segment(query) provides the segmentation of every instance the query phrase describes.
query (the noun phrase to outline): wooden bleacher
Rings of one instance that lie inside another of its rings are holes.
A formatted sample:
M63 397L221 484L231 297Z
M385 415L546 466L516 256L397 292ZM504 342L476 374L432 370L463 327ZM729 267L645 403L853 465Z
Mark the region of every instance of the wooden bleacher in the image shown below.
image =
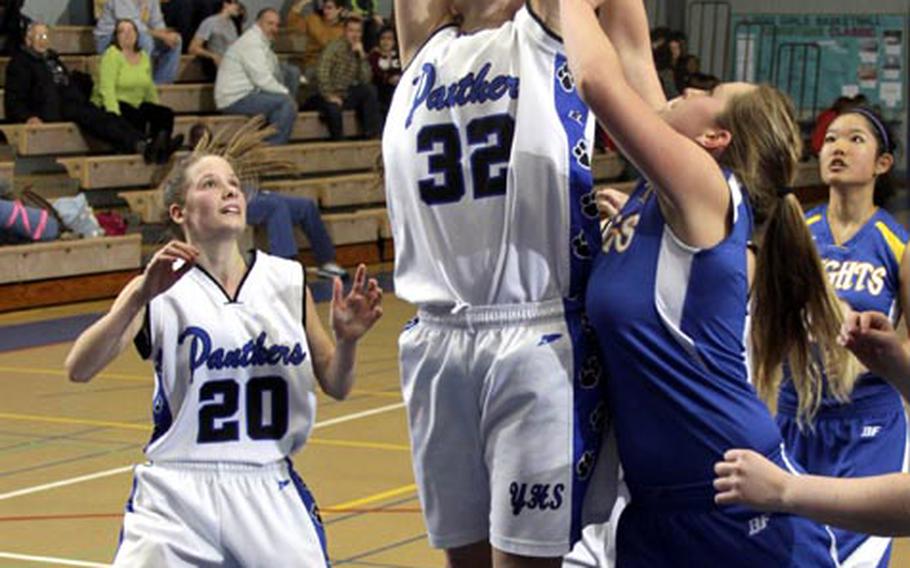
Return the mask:
M93 28L89 26L63 26L55 25L49 27L50 43L59 54L94 54L96 50L93 35ZM288 29L281 29L275 43L275 52L280 53L299 53L304 50L305 42L305 37Z
M178 83L199 83L208 81L201 60L191 55L182 55L176 81ZM60 58L70 71L78 71L88 73L97 77L97 69L101 57L97 55L65 55ZM0 86L5 86L6 70L10 57L0 57ZM293 60L294 56L290 54L279 54L279 59L283 61Z
M25 156L79 154L111 152L110 146L83 134L74 123L62 122L37 125L11 124L0 124L0 129L18 156ZM247 121L248 117L241 115L210 115L208 116L177 116L175 122L175 133L182 133L189 141L189 131L193 125L200 122L208 126L214 133L234 131ZM291 135L291 141L321 140L328 137L328 131L319 119L317 112L304 112L299 114ZM345 135L352 136L357 132L356 120L353 111L347 111L343 114Z
M380 142L376 140L345 142L320 142L275 146L268 149L270 157L292 163L301 174L322 174L370 170L375 166L380 150ZM84 190L135 187L148 187L159 181L155 176L161 174L162 166L144 164L140 155L116 155L112 156L85 156L60 158L56 161L64 166L71 177L78 180Z

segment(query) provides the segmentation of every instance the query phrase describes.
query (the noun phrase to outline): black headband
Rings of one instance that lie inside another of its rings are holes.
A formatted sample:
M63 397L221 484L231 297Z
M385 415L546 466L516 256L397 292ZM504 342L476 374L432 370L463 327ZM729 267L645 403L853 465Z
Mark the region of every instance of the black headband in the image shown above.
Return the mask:
M850 109L843 114L853 113L858 114L866 118L877 132L882 142L884 152L891 153L893 150L888 132L884 124L878 116L873 112L865 108L860 107L856 107Z

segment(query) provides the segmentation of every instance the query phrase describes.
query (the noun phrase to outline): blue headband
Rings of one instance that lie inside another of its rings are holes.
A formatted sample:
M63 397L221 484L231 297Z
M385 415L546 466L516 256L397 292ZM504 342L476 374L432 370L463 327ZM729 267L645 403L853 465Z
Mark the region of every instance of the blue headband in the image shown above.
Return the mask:
M885 126L875 113L863 107L855 107L844 112L843 114L855 113L865 117L872 125L878 133L883 145L884 152L891 153L893 150L888 132Z

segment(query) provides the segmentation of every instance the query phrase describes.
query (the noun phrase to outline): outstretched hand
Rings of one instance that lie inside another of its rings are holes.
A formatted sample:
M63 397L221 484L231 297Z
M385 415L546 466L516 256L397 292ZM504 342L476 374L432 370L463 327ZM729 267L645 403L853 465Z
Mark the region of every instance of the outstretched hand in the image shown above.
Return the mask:
M875 310L865 312L853 312L846 317L841 332L840 340L870 371L884 377L897 385L910 381L910 357L904 344L897 334L888 316Z
M140 287L140 292L145 303L149 302L155 297L170 288L194 266L199 255L199 251L196 247L180 241L173 240L154 254L145 269ZM178 264L179 260L183 264Z
M735 449L725 452L723 461L716 463L714 469L717 476L713 483L716 493L715 502L720 505L742 504L761 511L782 511L789 474L763 456L753 450Z
M330 322L337 341L357 341L365 334L382 315L382 290L375 278L367 279L365 264L360 264L357 268L353 279L351 289L347 295L343 297L343 289L341 280L336 277L333 283L333 292Z

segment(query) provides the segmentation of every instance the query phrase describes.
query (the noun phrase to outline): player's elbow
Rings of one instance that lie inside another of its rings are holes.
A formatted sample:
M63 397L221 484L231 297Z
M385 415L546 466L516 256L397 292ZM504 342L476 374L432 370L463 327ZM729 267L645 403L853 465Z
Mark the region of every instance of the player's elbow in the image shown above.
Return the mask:
M93 378L94 374L88 370L83 368L75 362L72 352L67 358L64 364L65 373L70 382L79 383L87 383Z

